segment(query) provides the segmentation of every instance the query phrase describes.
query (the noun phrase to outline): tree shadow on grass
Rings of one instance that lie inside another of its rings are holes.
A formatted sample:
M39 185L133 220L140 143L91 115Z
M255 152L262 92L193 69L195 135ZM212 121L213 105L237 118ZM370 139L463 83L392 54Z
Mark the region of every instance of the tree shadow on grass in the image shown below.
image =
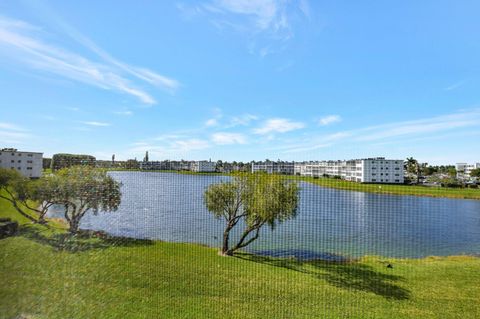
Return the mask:
M284 268L310 275L318 279L324 280L333 286L344 289L362 291L376 294L390 300L406 300L410 298L410 291L398 285L398 282L404 281L403 277L396 275L383 273L376 270L372 267L358 262L354 260L336 261L314 260L304 261L294 258L275 258L244 253L241 253L234 256L241 259L277 267ZM387 271L394 271L392 268Z
M37 225L30 225L21 225L18 230L16 235L27 238L34 241L51 247L58 251L79 252L94 249L104 249L114 247L132 247L150 245L154 243L152 240L144 239L138 239L112 236L100 231L79 231L79 233L75 235L63 232L61 233L53 232L48 229L44 229Z

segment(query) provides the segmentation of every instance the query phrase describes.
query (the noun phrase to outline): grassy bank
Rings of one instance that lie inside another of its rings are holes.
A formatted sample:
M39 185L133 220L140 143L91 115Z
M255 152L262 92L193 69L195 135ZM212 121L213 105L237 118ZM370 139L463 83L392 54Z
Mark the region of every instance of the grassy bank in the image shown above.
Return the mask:
M346 190L381 194L404 195L451 198L470 199L480 200L480 189L458 188L434 187L407 185L402 185L386 184L382 185L376 184L365 184L330 178L317 178L298 176L288 176L287 178L306 182L325 187Z
M89 238L71 239L60 229L47 230L42 226L31 225L20 219L9 205L0 200L0 217L14 217L21 221L22 227L18 236L0 240L0 318L13 318L21 313L35 318L345 318L477 318L480 314L480 271L480 258L459 257L394 260L372 257L349 263L303 262L287 259L275 259L244 254L231 258L219 257L215 249L189 244L166 243L155 241L103 238ZM387 261L394 267L386 268Z

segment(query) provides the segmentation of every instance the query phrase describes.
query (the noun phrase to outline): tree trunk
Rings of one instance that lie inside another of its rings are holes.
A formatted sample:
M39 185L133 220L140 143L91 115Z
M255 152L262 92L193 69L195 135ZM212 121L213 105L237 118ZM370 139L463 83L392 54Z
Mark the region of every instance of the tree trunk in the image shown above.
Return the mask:
M228 228L224 231L223 236L223 242L221 254L225 256L227 256L232 255L228 253L229 251L229 235L230 231Z
M70 234L74 235L77 234L79 225L79 220L78 222L77 218L72 218L69 224L69 230Z

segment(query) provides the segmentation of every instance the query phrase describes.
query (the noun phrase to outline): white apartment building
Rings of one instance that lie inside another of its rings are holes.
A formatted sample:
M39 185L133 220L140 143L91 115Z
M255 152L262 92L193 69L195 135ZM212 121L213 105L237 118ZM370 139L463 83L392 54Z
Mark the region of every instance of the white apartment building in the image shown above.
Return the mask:
M471 164L463 163L456 163L456 167L457 175L461 176L465 176L470 177L470 174L472 170L480 168L480 163Z
M290 162L276 161L278 162L270 161L265 161L263 162L252 162L251 164L252 173L259 172L265 172L271 174L273 173L278 174L283 174L290 175L294 174L294 170L295 164L294 162Z
M216 168L216 163L211 161L193 161L191 165L191 170L194 172L215 172Z
M294 174L303 176L318 177L327 176L331 177L336 176L346 180L364 183L383 183L404 184L404 171L403 160L390 160L380 157L378 158L373 158L338 161L322 161L295 163Z
M43 168L43 153L35 152L28 152L18 151L17 149L9 148L0 149L0 168L14 169L20 172L23 176L31 178L37 178L41 177Z

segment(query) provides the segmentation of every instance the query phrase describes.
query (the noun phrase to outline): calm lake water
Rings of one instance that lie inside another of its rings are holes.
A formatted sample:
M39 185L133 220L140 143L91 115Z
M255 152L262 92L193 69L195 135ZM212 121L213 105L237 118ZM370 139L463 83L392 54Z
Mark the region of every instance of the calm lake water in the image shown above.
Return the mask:
M273 232L268 228L262 229L261 237L249 247L249 251L281 256L317 257L377 255L396 257L422 257L430 255L480 254L480 201L406 196L382 195L330 189L301 182L301 196L298 215L295 219L278 225ZM157 239L174 242L194 242L219 247L224 223L208 213L203 202L203 192L210 184L225 181L229 177L173 174L169 173L111 172L112 176L122 183L122 204L117 212L93 214L86 214L80 226L85 229L103 230L115 235L139 238ZM51 216L62 216L59 210L50 212Z

